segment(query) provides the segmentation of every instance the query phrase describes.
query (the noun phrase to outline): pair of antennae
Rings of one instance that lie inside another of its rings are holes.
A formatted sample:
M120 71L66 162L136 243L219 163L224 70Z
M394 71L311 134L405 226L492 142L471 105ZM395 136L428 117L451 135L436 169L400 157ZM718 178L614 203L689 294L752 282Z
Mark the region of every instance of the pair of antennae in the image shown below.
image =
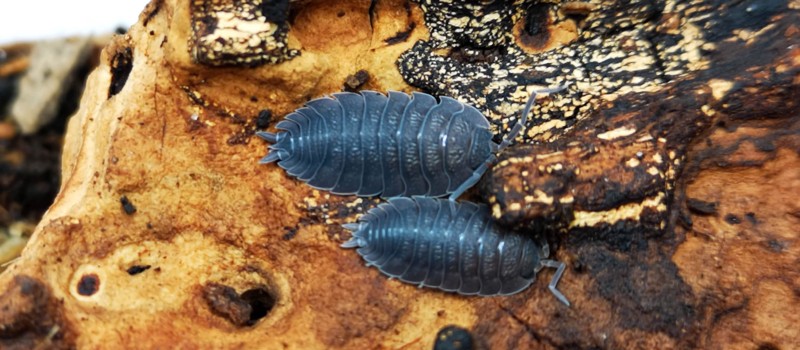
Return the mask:
M499 145L497 149L498 152L508 147L519 134L527 122L527 117L535 102L537 94L554 93L559 92L567 88L569 84L565 84L555 87L539 89L533 91L528 100L523 111L522 115L510 132L506 136Z
M450 201L454 201L468 189L477 183L488 168L497 158L497 154L511 144L521 131L527 122L527 117L535 101L537 94L542 93L552 93L564 90L569 85L567 84L555 87L540 89L533 91L527 102L522 115L510 132L506 136L500 144L489 143L497 147L492 150L496 153L493 154L473 172L472 176L462 183L457 189L453 191L449 197Z

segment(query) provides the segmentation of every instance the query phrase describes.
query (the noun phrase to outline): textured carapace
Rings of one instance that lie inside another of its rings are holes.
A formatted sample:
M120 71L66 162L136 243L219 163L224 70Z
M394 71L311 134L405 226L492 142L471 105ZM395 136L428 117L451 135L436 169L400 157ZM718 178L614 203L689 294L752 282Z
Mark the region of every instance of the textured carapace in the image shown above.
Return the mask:
M345 224L345 228L353 231L352 238L341 246L348 248L358 248L357 252L371 265L377 266L383 273L406 282L469 295L474 294L485 296L514 294L528 287L535 279L537 273L545 266L558 268L548 288L561 301L569 305L567 300L555 287L565 268L563 263L546 259L549 253L546 246L541 246L530 238L501 228L492 220L487 207L468 202L461 203L444 199L421 197L406 198L402 197L390 199L362 216L359 223Z
M312 100L277 124L278 133L258 132L259 136L271 143L270 151L260 163L278 162L288 173L318 189L329 190L335 194L378 195L385 197L421 195L437 197L449 194L454 199L477 182L495 157L495 153L506 147L520 131L534 100L535 93L531 96L521 119L501 144L493 143L488 121L476 108L447 97L440 97L439 102L431 95L415 92L410 96L404 93L391 91L387 96L371 91L362 91L358 93L335 93L332 98L325 97ZM539 90L539 92L554 92L563 88Z

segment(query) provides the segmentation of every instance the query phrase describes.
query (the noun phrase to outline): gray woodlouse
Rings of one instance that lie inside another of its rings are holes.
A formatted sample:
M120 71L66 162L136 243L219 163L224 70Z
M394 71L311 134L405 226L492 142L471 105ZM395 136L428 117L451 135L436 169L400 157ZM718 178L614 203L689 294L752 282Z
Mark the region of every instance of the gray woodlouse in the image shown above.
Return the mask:
M451 194L453 200L476 183L495 159L495 154L508 146L524 126L537 93L549 93L561 91L563 87L536 90L528 100L521 118L500 145L493 142L489 124L485 117L474 107L448 97L441 97L439 102L431 95L415 92L410 96L402 92L389 91L388 97L373 91L362 91L358 93L334 93L333 98L325 97L312 100L276 125L278 133L258 132L257 135L271 143L269 152L260 163L276 162L290 174L318 189L328 190L336 194L389 197L420 195L435 197Z
M555 288L565 268L564 263L546 259L549 254L547 245L540 246L532 239L504 229L494 223L486 206L468 202L460 203L454 201L417 196L412 198L403 197L393 198L371 210L360 218L360 222L342 225L346 229L353 231L352 238L341 246L347 248L358 248L357 252L371 265L377 266L383 273L406 282L469 295L474 294L485 296L514 294L528 287L535 279L537 273L544 267L552 267L557 269L549 285L550 290L558 300L569 306L569 301Z

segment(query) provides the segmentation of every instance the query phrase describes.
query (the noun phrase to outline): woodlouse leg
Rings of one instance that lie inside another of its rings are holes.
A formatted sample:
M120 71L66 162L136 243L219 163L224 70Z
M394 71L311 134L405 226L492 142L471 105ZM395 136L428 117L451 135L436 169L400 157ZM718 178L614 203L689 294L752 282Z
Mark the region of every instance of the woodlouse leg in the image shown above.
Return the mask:
M493 155L484 163L473 172L472 176L463 183L457 189L453 191L449 198L450 201L454 201L462 194L468 189L475 185L479 181L482 176L488 169L489 164L493 163L497 158Z
M541 265L548 267L555 268L557 269L555 273L548 286L549 289L554 296L560 301L569 307L570 305L569 301L566 298L556 287L559 281L562 276L565 269L566 265L565 263L553 260L546 259L541 261Z
M565 84L560 86L549 88L540 89L533 91L526 104L521 117L512 129L497 147L497 152L501 151L510 145L522 130L527 122L527 117L535 102L537 94L554 93L559 92L567 88L569 84Z

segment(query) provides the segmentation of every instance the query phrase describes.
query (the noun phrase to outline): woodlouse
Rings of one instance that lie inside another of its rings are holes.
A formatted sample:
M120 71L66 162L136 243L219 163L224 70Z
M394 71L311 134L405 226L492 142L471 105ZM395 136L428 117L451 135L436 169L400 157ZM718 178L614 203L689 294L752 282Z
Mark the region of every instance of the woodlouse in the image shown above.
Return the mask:
M363 91L359 93L334 93L333 98L325 97L312 100L277 124L278 133L258 132L259 136L271 143L269 152L260 163L276 162L290 174L318 189L329 190L336 194L379 195L384 198L418 195L438 197L450 194L452 200L475 184L495 159L495 154L508 146L522 129L537 94L561 91L563 87L536 90L528 100L521 118L500 145L493 142L489 122L476 108L448 97L440 97L439 102L431 95L415 92L410 96L402 92L389 91L388 97L373 91Z
M555 288L565 268L564 263L546 259L550 252L546 244L541 246L528 237L506 230L495 224L486 206L468 202L460 203L454 201L424 197L398 197L381 204L361 217L359 223L344 224L344 228L353 231L352 238L341 246L347 248L358 248L357 252L371 265L377 266L383 273L406 282L469 295L474 294L485 296L514 294L528 287L535 279L537 273L544 267L552 267L557 269L549 285L550 290L558 300L569 306L568 300Z

